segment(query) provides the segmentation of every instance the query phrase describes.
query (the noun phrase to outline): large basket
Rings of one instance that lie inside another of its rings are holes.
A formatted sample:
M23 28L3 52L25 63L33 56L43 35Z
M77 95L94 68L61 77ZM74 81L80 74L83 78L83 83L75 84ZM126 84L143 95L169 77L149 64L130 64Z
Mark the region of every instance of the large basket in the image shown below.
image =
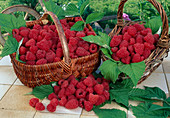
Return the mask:
M58 62L41 65L27 65L16 60L15 57L15 53L14 53L10 55L14 70L17 76L23 84L29 87L33 87L42 85L43 84L48 84L53 81L57 81L61 79L65 79L69 77L69 76L73 74L76 77L84 77L88 75L94 71L95 70L96 70L100 63L100 60L99 51L98 51L95 53L88 56L81 57L73 59L70 58L69 53L68 47L64 32L60 23L57 17L54 13L50 12L46 12L39 20L34 21L26 22L26 26L28 27L32 27L34 24L38 24L42 25L45 23L49 22L47 19L50 15L53 20L55 25L58 32L60 41L61 41L64 57L62 61ZM92 31L93 29L88 25L86 26ZM73 18L67 18L67 20L73 20Z
M146 65L145 72L144 72L142 77L141 78L138 82L139 85L142 81L143 81L156 69L157 69L162 62L164 58L165 57L166 57L169 51L169 39L170 41L168 34L168 30L169 28L168 23L168 19L166 14L163 8L157 1L153 0L148 0L158 11L160 13L163 24L162 27L162 33L159 40L158 41L156 48L147 59L144 60L144 61ZM113 30L109 33L109 36L112 38L114 35L118 35L122 31L123 27L137 23L139 23L140 22L128 21L124 21L122 17L123 13L123 9L124 5L127 1L128 0L121 0L118 8L117 17L117 23ZM103 61L109 60L108 59L103 53L102 56ZM130 78L128 77L124 77L124 74L120 74L119 78L125 79L123 78Z

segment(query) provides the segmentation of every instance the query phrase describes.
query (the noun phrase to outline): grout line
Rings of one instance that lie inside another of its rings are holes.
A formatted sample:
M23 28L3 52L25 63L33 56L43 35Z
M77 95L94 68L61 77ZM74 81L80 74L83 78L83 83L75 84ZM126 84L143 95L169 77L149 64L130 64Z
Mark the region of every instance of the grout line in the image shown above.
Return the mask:
M33 118L34 118L37 112L38 111L36 111L33 116Z
M165 72L164 67L162 67L165 78L166 83L168 90L169 97L170 95L170 85L168 83L167 77Z

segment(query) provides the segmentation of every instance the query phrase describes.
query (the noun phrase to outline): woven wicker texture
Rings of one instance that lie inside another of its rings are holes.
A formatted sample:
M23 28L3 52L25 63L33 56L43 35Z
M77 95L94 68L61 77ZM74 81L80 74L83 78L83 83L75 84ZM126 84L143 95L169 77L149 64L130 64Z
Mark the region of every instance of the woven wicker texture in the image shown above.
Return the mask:
M95 53L88 56L71 59L69 55L69 51L67 43L64 32L57 16L51 12L47 12L38 20L34 21L26 22L27 27L31 27L35 24L39 24L42 25L49 22L47 19L49 15L50 15L53 20L59 35L59 38L61 42L64 56L62 61L58 62L41 65L27 65L23 63L18 62L15 58L15 53L10 55L14 70L17 76L23 84L29 87L33 87L42 85L43 84L48 84L53 81L57 81L61 79L65 79L69 77L72 73L75 77L84 77L88 75L94 71L95 70L96 70L100 63L100 60L99 51L98 51ZM89 30L93 31L93 30L90 25L88 25L86 26L90 29ZM68 21L71 21L75 18L67 18Z
M169 51L169 39L170 41L168 34L168 30L169 28L168 23L168 19L166 14L162 6L157 1L153 0L148 0L158 11L160 14L162 21L163 26L162 24L163 30L162 28L162 33L159 40L155 50L151 53L151 54L145 61L146 66L145 71L143 75L139 81L138 80L138 84L139 84L147 78L155 69L159 67L159 66L162 62L164 58L165 57L166 57ZM123 28L123 27L137 23L140 23L138 22L128 21L124 21L122 17L123 13L123 9L124 5L127 1L128 0L121 0L118 8L117 17L117 24L114 28L110 33L109 35L111 38L115 35L118 35L121 31ZM108 59L102 54L102 58L104 61ZM122 74L118 77L123 78L124 78L124 76Z

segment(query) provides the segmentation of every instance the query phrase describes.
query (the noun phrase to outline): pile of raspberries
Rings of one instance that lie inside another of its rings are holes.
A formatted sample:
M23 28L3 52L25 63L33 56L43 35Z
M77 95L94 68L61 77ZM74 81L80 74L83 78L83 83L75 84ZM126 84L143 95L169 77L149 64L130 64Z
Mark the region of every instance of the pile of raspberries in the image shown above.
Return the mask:
M38 24L35 24L32 28L22 27L18 29L13 29L12 33L14 38L19 42L23 37L23 42L21 47L19 48L20 60L21 60L27 63L25 64L32 65L39 65L49 63L57 62L62 60L63 58L63 52L60 40L59 39L58 33L56 29L55 25L46 25L42 26ZM83 20L79 17L74 17L74 21L70 22L65 19L60 20L61 23L67 40L70 56L72 59L80 57L89 55L94 53L97 52L98 48L97 44L92 44L85 41L81 38L90 35L95 35L95 31L90 31L86 26L83 31L72 31L70 30L73 25L78 21Z
M111 51L113 52L112 57L114 60L123 62L123 63L127 64L140 62L148 58L151 53L155 48L155 46L159 38L159 35L157 34L152 35L152 31L150 28L146 28L142 25L138 24L133 24L135 25L126 26L123 28L122 33L121 35L117 35L113 36L113 37L110 43Z
M52 112L56 111L57 104L58 105L63 106L68 109L74 109L80 107L84 108L87 111L91 111L94 105L96 106L100 105L106 101L107 99L108 101L110 96L109 91L109 81L103 78L96 78L91 74L86 78L82 78L78 81L72 74L67 80L61 79L63 80L58 81L58 86L55 85L54 88L54 92L49 95L48 96L48 100L49 98L50 102L47 106L47 110L50 112ZM35 109L41 111L45 109L45 107L41 102L40 103L38 98L31 98L29 102L30 106L35 107Z

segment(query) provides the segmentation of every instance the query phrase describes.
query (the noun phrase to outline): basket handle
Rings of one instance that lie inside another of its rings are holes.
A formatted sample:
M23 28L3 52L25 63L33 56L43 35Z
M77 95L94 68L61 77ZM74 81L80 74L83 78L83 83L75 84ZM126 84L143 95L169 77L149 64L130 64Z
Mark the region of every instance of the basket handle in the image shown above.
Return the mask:
M156 8L159 13L160 13L163 24L162 26L163 28L161 36L161 39L164 39L168 41L169 40L168 35L168 29L169 31L168 23L168 19L166 14L161 4L159 3L155 0L146 0L148 1ZM118 8L117 17L117 25L119 26L123 26L123 18L122 17L123 13L123 9L124 5L128 0L121 0Z
M63 30L62 26L57 16L52 12L48 11L47 13L46 11L40 19L41 20L47 19L48 15L50 15L53 20L55 25L58 32L59 38L61 42L62 47L64 56L64 61L68 64L70 65L71 61L69 54L69 51L67 42L64 31Z

